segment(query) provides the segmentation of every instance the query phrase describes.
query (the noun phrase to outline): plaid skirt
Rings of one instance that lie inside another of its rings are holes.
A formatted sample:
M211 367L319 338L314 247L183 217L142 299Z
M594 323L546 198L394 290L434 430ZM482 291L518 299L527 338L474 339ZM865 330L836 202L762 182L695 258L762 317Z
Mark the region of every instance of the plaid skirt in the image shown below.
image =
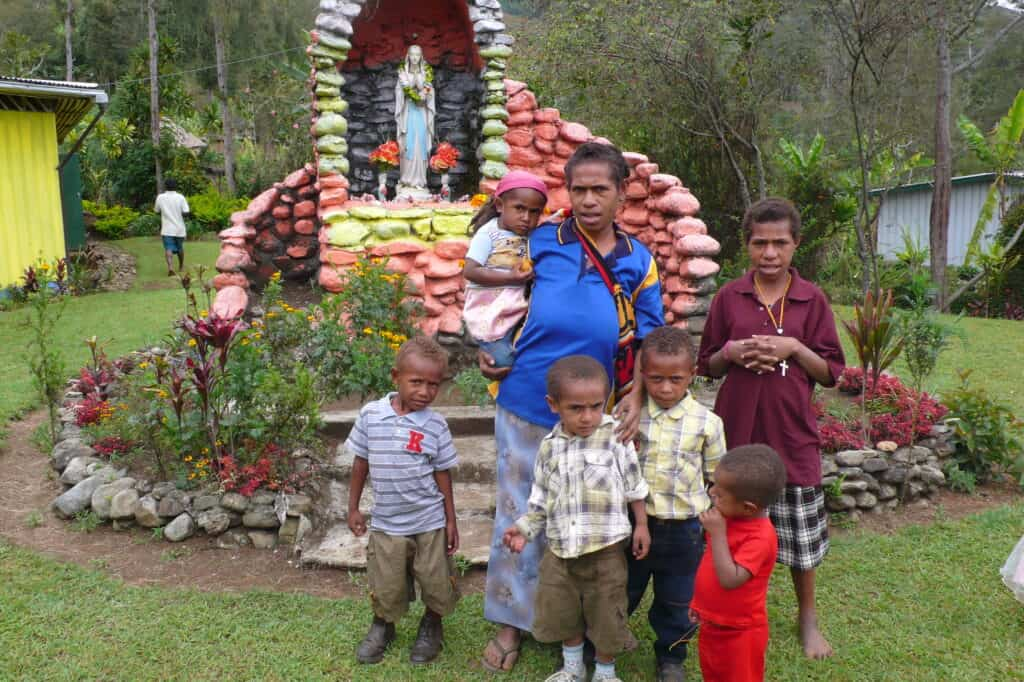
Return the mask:
M786 485L783 495L769 507L769 516L776 530L778 541L778 551L777 562L799 570L812 570L821 564L829 547L827 517L824 492L820 486L809 487Z

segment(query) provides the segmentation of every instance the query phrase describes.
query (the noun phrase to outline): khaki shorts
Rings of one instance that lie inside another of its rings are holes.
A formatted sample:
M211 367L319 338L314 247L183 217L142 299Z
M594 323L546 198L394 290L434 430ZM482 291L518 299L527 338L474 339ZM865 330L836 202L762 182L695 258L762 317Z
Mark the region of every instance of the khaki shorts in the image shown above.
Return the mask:
M373 610L376 616L390 623L396 623L407 612L409 604L415 597L414 581L419 584L421 598L427 608L443 616L450 615L461 596L456 585L454 563L447 553L444 528L409 536L394 536L378 531L370 531L367 553L367 576Z
M601 654L616 655L623 652L627 625L627 564L624 541L577 558L561 559L547 549L542 559L539 570L539 583L536 595L536 611L532 635L540 642L551 642L568 640L585 634Z

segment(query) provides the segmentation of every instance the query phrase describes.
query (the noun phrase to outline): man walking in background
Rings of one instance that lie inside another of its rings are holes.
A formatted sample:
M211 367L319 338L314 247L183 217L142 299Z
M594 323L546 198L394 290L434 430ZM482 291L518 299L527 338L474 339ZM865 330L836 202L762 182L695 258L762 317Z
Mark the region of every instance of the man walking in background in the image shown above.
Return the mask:
M173 254L177 254L179 272L183 269L184 257L184 243L187 232L183 215L191 212L185 196L176 191L178 185L174 179L167 179L165 184L166 190L156 198L154 210L160 213L162 218L161 233L168 271L168 276L174 276L174 271L172 261Z

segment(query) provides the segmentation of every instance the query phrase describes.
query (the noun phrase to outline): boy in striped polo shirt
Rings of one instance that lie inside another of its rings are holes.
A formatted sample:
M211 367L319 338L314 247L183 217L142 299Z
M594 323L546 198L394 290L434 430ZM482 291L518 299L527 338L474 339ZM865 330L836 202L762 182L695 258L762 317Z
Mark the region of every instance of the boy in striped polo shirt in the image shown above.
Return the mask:
M358 506L368 475L374 492L367 557L367 576L374 616L369 632L356 650L359 663L379 663L395 635L395 624L406 612L414 594L411 590L412 577L418 582L426 609L409 656L412 663L428 663L438 656L443 640L442 617L451 614L459 598L452 559L459 546L450 470L457 464L456 451L445 418L430 409L447 368L447 354L441 346L428 337L414 337L400 347L391 374L398 390L363 407L344 446L354 455L350 486L347 525L357 537L367 533L367 524Z
M696 573L704 551L701 525L698 516L712 505L706 486L715 467L726 451L723 422L711 410L699 404L689 391L696 364L696 355L687 332L677 328L664 326L651 331L643 340L641 366L647 400L642 410L637 441L638 458L650 490L646 505L647 522L652 540L651 552L643 559L629 558L629 614L639 606L649 582L653 581L654 597L648 613L648 620L655 634L656 681L661 682L683 682L687 644L697 627L688 617L689 604L693 597Z

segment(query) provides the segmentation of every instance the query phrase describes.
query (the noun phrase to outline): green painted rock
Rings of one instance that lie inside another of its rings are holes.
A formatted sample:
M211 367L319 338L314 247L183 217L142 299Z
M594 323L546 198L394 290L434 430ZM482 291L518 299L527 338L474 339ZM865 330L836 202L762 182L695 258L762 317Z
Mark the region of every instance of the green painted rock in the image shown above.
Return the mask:
M349 162L347 158L343 156L321 155L318 161L318 168L321 173L335 173L343 175L347 175L349 171Z
M481 110L480 117L486 120L498 120L507 121L509 118L509 112L502 106L491 105L493 106L488 106Z
M468 227L471 219L471 215L435 215L433 219L433 226L434 232L440 235L454 235L465 236L468 231Z
M450 207L442 207L434 209L434 215L455 216L471 216L476 213L476 209L472 208Z
M492 80L486 82L486 87L489 92L498 92L505 93L505 86L503 80Z
M331 208L325 212L322 218L322 222L331 224L346 221L349 217L349 212L344 209Z
M494 179L501 179L508 171L507 166L502 162L491 160L487 160L480 166L480 172L484 177Z
M487 67L491 69L500 71L504 72L507 71L507 64L504 59L492 58L487 61Z
M315 125L314 131L317 137L325 135L336 135L341 136L345 135L348 129L348 123L346 119L339 114L332 112L324 112L318 119Z
M334 35L323 31L318 31L319 45L347 52L352 48L350 41L343 37Z
M503 105L508 101L504 91L498 92L497 91L488 93L485 100L488 105Z
M412 230L418 237L425 240L430 238L432 230L432 218L423 218L412 221Z
M432 213L431 209L421 208L407 208L405 209L395 209L388 211L388 217L404 220L417 220L431 217Z
M488 68L483 74L483 79L488 81L497 80L502 80L504 77L504 71Z
M315 66L319 69L331 69L335 68L335 60L328 57L314 57L313 60Z
M309 50L309 55L316 57L322 57L329 58L336 61L347 61L347 50L338 50L322 44L312 46Z
M508 131L508 127L501 121L494 119L490 119L485 121L482 127L482 132L485 137L501 137Z
M361 244L370 234L370 232L365 223L357 220L346 220L339 223L331 224L327 232L328 243L334 246L345 247L349 247Z
M324 69L316 71L316 82L324 84L338 86L339 87L345 84L345 80L343 76L334 69Z
M317 139L316 145L318 152L334 155L345 155L348 151L348 146L347 142L343 137L332 135L326 135Z
M480 50L480 56L485 59L494 59L492 58L502 59L510 57L513 53L512 49L508 46L504 45L493 45Z
M510 153L510 149L507 143L500 136L486 140L480 147L480 152L484 159L490 161L502 162L506 161Z
M373 225L376 237L382 240L391 240L410 236L411 232L411 226L409 222L401 220L391 219L376 220Z
M361 220L379 220L387 217L387 210L380 206L354 206L349 209L350 214L353 218Z
M318 83L314 89L314 94L319 97L340 97L340 87L328 84Z
M335 95L316 99L316 109L321 112L329 112L344 113L348 110L349 106L348 102L340 97Z

